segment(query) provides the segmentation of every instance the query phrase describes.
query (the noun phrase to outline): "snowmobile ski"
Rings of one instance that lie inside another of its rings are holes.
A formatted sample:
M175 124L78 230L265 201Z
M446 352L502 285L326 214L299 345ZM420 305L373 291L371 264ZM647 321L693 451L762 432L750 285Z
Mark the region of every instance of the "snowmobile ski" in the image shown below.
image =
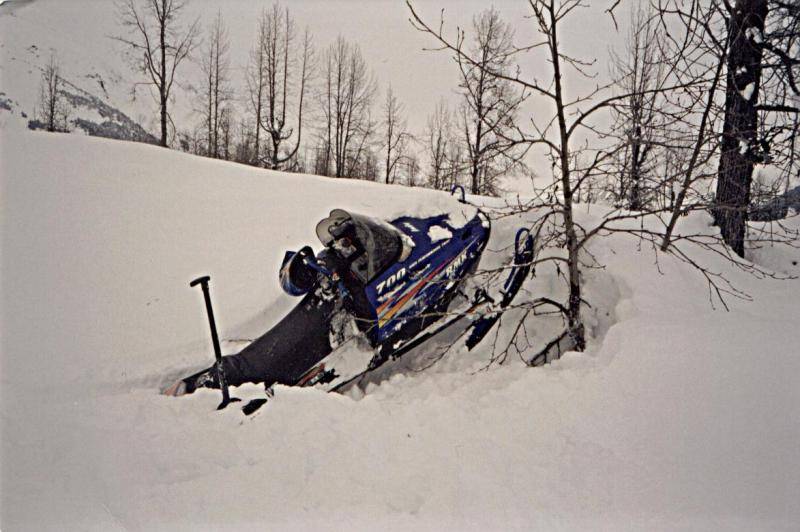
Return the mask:
M465 343L469 351L478 344L495 324L513 300L531 271L534 258L535 239L526 228L520 228L517 233L515 239L515 251L510 273L501 292L503 296L498 308L493 312L477 321L473 324L472 331Z

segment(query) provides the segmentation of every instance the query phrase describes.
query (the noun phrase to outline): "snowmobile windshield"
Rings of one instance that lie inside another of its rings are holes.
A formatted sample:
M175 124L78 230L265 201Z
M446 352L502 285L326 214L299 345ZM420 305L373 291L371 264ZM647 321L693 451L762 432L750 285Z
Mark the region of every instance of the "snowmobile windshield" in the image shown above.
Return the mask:
M400 231L383 221L335 208L329 216L318 223L316 230L317 236L324 245L332 248L351 261L350 269L363 284L368 283L398 259L402 251L402 239Z

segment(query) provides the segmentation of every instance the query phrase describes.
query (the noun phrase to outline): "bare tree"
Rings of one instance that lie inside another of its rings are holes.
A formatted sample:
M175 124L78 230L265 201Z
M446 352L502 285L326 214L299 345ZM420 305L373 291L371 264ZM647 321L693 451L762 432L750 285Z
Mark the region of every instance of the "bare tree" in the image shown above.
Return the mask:
M191 53L195 45L198 32L198 19L184 28L180 23L181 14L185 6L185 2L178 0L119 0L118 5L121 23L128 31L129 37L115 37L129 48L135 67L149 79L141 84L154 87L160 111L160 146L168 146L168 125L171 120L168 109L178 67Z
M60 64L54 52L50 57L48 63L43 67L40 83L38 104L36 116L46 130L52 132L68 130L69 108L63 94L63 79L60 73Z
M664 115L661 107L664 103L663 93L658 89L666 84L666 62L660 42L662 35L654 10L645 10L640 3L632 9L629 34L623 56L612 54L612 68L619 92L628 96L614 107L615 130L621 133L621 154L619 167L617 171L619 181L615 193L619 201L626 203L631 210L641 210L650 199L648 188L652 187L653 174L656 167L655 160L660 132L664 126Z
M409 3L413 22L418 29L435 37L443 49L453 53L463 72L472 72L471 76L487 86L506 87L511 80L526 90L534 91L554 104L555 114L543 129L537 129L535 136L518 139L520 143L545 145L548 149L554 172L554 186L549 196L554 203L548 206L544 221L554 216L559 219L558 235L551 238L555 241L560 241L566 250L566 257L557 260L562 261L567 269L565 276L568 287L568 298L566 304L555 303L566 319L565 338L569 339L570 347L582 351L585 346L585 333L580 309L583 303L579 255L587 239L587 235L581 237L574 216L574 198L584 180L588 178L607 155L598 152L587 166L578 166L578 156L573 153L570 141L575 132L600 107L592 107L587 111L575 111L575 117L568 124L568 108L576 103L568 100L562 87L562 68L564 64L580 69L583 64L561 52L558 34L559 23L580 4L579 0L558 3L554 0L530 0L531 16L543 40L536 46L546 48L546 56L552 69L551 82L543 86L537 81L526 81L511 73L506 66L513 52L510 45L483 47L468 50L464 45L463 33L459 33L455 41L448 40L443 33L443 22L436 31L420 18ZM484 12L483 23L477 22L476 28L483 28L484 42L497 42L495 35L502 36L500 43L508 43L509 36L497 22L495 11ZM486 58L490 50L495 50L502 62L502 69ZM475 148L470 148L470 162L474 164ZM552 138L550 132L553 125L556 129ZM605 107L613 100L607 100ZM508 142L511 147L516 142Z
M567 286L567 300L563 303L543 297L523 303L527 315L544 305L555 308L565 321L565 331L533 357L525 358L531 363L550 359L553 354L569 349L583 350L586 342L583 315L583 270L600 266L588 250L588 244L599 236L615 233L627 234L649 243L656 254L665 232L657 228L664 222L658 216L666 211L654 207L640 212L612 207L600 213L589 226L577 222L575 209L582 187L607 173L620 148L608 144L608 136L598 125L613 107L622 104L633 95L629 92L610 94L613 84L601 85L581 95L570 95L565 88L565 75L592 76L587 71L594 63L564 54L561 30L565 19L577 9L585 7L581 0L529 0L530 18L536 26L540 39L516 51L539 50L550 70L547 77L523 75L521 67L507 71L481 67L485 75L509 82L550 104L554 110L551 116L532 118L530 131L514 128L515 139L508 138L508 142L543 147L550 159L553 172L553 183L542 190L531 203L511 207L513 211L531 212L535 217L530 230L539 236L539 246L559 249L535 261L552 263ZM766 274L753 265L734 259L722 243L702 235L680 234L666 248L666 252L689 264L708 280L710 293L715 294L723 304L725 295L744 297L724 277L699 264L686 253L683 244L693 244L724 256L741 269L761 275ZM445 37L441 20L437 28L424 22L409 3L414 26L436 39L440 50L448 50L463 64L476 66L481 64L481 58L465 47L460 32L455 40ZM697 98L697 88L709 84L709 77L704 75L697 79L686 80L676 79L665 85L639 92L657 91L668 94L674 91ZM717 65L705 63L705 73ZM631 221L639 221L638 227L632 226ZM508 345L514 345L515 334Z
M767 162L772 158L771 151L780 144L780 132L784 130L783 143L793 142L794 134L784 134L789 128L772 123L769 133L761 127L775 118L769 118L768 113L792 114L795 118L800 110L796 104L787 105L787 96L793 93L795 101L800 94L796 79L800 72L800 49L797 45L800 38L800 3L780 0L737 0L731 7L728 3L727 66L725 112L716 195L717 203L713 211L715 221L725 240L739 256L743 256L748 212L750 208L753 173L756 164ZM772 83L771 92L762 91L762 78L765 74Z
M295 25L288 8L282 8L278 2L265 9L260 17L257 43L252 51L246 77L248 88L250 109L254 117L255 129L254 137L255 145L254 151L259 161L268 168L277 169L285 167L295 159L301 142L304 104L313 69L313 52L310 32L306 29L298 47ZM266 153L262 156L262 130L267 140Z
M715 29L724 23L724 14L718 5L695 3L685 6L678 2L672 3L668 0L658 5L657 10L663 27L673 26L673 31L661 33L666 46L672 49L668 65L669 75L675 86L662 101L665 106L679 107L680 125L674 135L681 140L666 139L667 148L664 152L664 170L670 182L669 214L660 244L661 251L669 251L673 233L680 218L692 210L707 209L713 202L711 195L702 189L702 184L710 181L717 174L713 164L718 155L719 145L718 137L714 134L721 112L717 104L727 49L724 41L717 38Z
M237 125L235 139L233 160L240 163L247 164L253 164L255 160L254 150L255 146L254 129L248 118L241 117Z
M491 194L496 191L495 180L518 164L521 158L516 143L508 141L508 134L513 128L517 110L524 98L516 92L508 81L493 74L509 72L509 57L514 53L512 29L501 19L497 10L490 8L473 19L474 40L469 48L469 52L475 63L462 60L460 55L455 56L460 70L463 101L460 111L461 127L469 158L470 189L473 194L487 193Z
M444 100L439 100L432 114L428 116L425 133L425 150L429 163L428 186L435 189L444 189L452 187L453 183L447 179L447 165L452 145L457 142L453 137L452 117Z
M220 111L219 126L218 149L220 153L220 157L226 160L231 160L231 146L233 142L233 123L235 119L233 108L230 106L226 106Z
M220 142L220 138L222 127L221 117L226 105L233 97L233 91L230 85L230 64L228 56L230 47L229 36L219 11L209 29L209 36L203 56L201 65L204 75L204 86L206 106L204 120L207 132L206 156L217 158L223 157Z
M255 165L259 165L261 156L261 123L264 107L266 88L267 51L265 44L267 37L268 27L266 19L267 13L265 9L260 19L256 43L250 52L250 58L245 73L245 80L247 88L249 111L252 115L252 135L253 143L252 148L247 150L251 158L248 162Z
M763 52L763 48L754 41L763 38L768 6L767 0L737 0L730 17L728 37L726 102L717 191L717 205L714 211L715 220L725 239L738 255L744 256L745 221L750 200L750 191L757 147L757 109Z
M389 184L394 182L398 162L403 160L410 135L407 130L407 121L403 115L404 111L403 105L399 103L390 85L387 89L383 109L383 126L384 130L383 141L383 147L385 155L385 182Z
M418 178L420 170L419 157L415 154L409 154L406 159L406 180L405 184L410 187L413 187L419 185L419 180Z
M352 177L359 162L368 149L374 133L374 123L371 117L371 107L377 84L368 69L358 44L349 43L340 35L326 52L323 63L323 84L318 98L324 123L319 132L320 146L316 167L320 173L331 174L337 177Z

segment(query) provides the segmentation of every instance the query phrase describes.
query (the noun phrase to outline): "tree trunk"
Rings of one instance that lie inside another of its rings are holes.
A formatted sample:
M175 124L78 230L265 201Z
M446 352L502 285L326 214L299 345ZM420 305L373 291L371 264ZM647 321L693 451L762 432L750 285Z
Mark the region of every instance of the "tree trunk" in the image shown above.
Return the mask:
M763 50L759 43L763 37L764 23L768 10L767 0L737 0L731 15L728 39L727 82L724 121L716 196L716 204L713 212L715 223L719 226L723 239L740 256L744 256L744 241L753 170L757 155L757 107Z
M161 63L161 73L159 91L160 98L161 130L161 134L160 145L164 147L168 147L167 130L167 90L166 53L166 18L160 23L160 41Z
M564 204L563 209L565 238L568 257L568 265L569 293L567 309L568 335L573 339L575 351L583 351L586 345L581 315L581 305L582 301L579 262L579 254L580 248L573 216L573 190L571 181L569 138L566 122L560 67L560 57L558 51L558 35L556 29L556 16L551 5L549 10L551 23L550 50L554 74L554 88L556 97L557 117L560 135L559 155Z
M641 165L641 125L636 124L634 134L634 140L631 147L630 198L629 207L630 211L638 211L642 209L641 186L641 176L642 172Z
M471 177L471 188L470 192L475 195L480 194L480 171L481 155L480 157L482 146L481 147L482 137L482 119L479 114L479 119L476 131L476 138L472 160ZM479 106L479 113L483 111Z

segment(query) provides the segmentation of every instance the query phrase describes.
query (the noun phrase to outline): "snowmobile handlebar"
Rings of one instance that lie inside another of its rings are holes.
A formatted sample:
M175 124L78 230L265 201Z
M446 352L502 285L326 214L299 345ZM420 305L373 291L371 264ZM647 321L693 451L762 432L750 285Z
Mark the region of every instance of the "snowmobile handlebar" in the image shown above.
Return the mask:
M533 240L529 230L523 227L518 230L515 237L515 254L518 255L523 251L520 248L520 242L524 234L525 236L525 246L533 246Z
M458 201L461 203L466 203L465 190L463 186L461 185L455 184L451 189L451 195L455 194L457 190L460 190L460 194L461 198Z
M339 292L344 298L349 294L338 274L334 271L330 270L318 262L314 256L308 258L304 258L303 262L310 268L323 275L336 285Z

